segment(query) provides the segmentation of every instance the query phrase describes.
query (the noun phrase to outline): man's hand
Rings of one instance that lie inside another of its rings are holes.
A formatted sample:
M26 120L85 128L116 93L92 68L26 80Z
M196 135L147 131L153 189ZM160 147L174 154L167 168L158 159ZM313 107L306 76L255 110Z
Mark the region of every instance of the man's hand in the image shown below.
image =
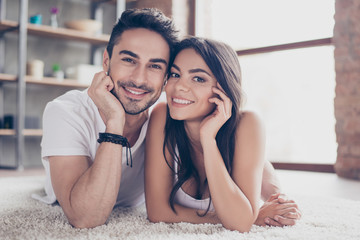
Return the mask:
M109 121L114 121L117 125L122 123L122 127L125 123L125 112L120 102L110 91L114 88L114 84L110 76L109 76L103 71L96 74L95 75L91 84L88 90L88 94L98 108L101 114L106 125L108 126Z
M283 194L278 193L272 195L264 204L260 209L258 217L254 224L261 226L269 225L270 226L278 226L280 227L288 225L295 225L296 221L301 218L301 213L297 205L294 201L289 199Z

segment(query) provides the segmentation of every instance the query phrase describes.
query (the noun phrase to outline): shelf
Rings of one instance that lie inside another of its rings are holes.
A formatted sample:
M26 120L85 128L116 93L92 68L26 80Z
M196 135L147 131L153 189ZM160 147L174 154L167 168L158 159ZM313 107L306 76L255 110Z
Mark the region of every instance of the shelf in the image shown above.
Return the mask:
M76 80L70 79L64 79L63 81L59 81L55 78L47 77L45 77L41 79L34 79L34 78L30 76L26 76L26 83L33 84L43 85L60 86L67 87L86 88L90 86L88 84L80 83Z
M91 0L92 2L97 3L109 3L116 4L117 2L117 0ZM138 0L126 0L127 4L129 2L135 2Z
M41 130L43 129L24 129L23 131L23 135L26 136L42 136L43 131Z
M42 136L42 129L24 129L23 131L23 135L26 136ZM15 130L13 129L0 129L0 136L15 136L16 134Z
M30 76L26 76L25 81L29 84L47 85L56 86L69 87L82 88L86 88L90 86L88 84L80 83L76 80L70 79L64 79L63 81L59 81L55 78L47 77L45 77L41 79L36 79ZM18 78L14 75L8 74L4 74L0 73L0 82L4 81L5 82L16 82Z
M95 35L85 32L70 29L62 28L54 28L50 26L44 25L37 25L28 23L27 28L28 34L44 37L56 38L86 42L96 45L105 45L108 43L110 36L105 34ZM18 27L18 23L16 21L4 20L0 22L0 31L5 31L13 29Z
M15 75L7 74L0 73L0 82L16 82L17 78Z
M11 136L15 135L15 130L11 129L0 129L0 136Z

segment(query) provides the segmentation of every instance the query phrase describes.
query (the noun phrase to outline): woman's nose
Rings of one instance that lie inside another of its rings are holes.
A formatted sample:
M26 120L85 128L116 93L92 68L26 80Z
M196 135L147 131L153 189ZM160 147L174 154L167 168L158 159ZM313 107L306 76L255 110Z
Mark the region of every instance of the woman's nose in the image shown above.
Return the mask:
M176 90L181 91L185 91L185 92L189 90L189 86L187 80L184 78L180 77L176 83L175 86Z

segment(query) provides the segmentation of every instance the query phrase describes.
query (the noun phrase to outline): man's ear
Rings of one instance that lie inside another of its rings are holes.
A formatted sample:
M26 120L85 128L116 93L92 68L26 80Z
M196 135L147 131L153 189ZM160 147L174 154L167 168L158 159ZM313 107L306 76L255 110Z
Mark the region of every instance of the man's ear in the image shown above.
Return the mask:
M164 77L164 82L162 88L163 93L165 90L165 86L167 82L168 78L166 73L165 79Z
M108 72L109 68L110 58L108 53L106 49L105 48L103 55L103 70L106 72Z

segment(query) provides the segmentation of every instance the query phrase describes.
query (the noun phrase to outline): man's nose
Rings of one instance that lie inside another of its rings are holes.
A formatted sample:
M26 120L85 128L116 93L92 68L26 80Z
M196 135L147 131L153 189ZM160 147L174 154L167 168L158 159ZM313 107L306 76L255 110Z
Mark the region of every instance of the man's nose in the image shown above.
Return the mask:
M146 82L146 70L144 66L138 65L133 70L131 75L131 79L138 87Z

